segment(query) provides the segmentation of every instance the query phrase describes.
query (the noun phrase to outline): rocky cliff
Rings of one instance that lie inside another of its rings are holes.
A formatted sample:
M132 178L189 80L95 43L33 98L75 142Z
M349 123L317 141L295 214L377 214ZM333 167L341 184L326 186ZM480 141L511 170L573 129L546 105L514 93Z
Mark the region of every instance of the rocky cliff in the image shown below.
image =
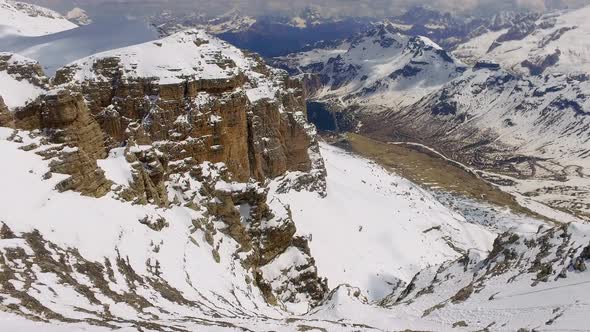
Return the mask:
M245 54L199 31L181 32L159 41L96 55L76 62L58 71L54 84L80 86L92 113L101 125L106 135L107 147L117 147L131 138L139 144L155 144L173 160L192 158L198 161L224 162L235 178L243 181L252 178L259 180L280 175L289 170L310 170L310 161L307 153L311 140L305 129L305 115L304 96L296 82L290 81L282 72L266 67L259 57ZM152 65L156 57L165 59L162 64Z
M313 127L307 124L304 94L298 82L289 80L284 72L267 67L257 55L246 54L200 31L188 31L161 40L93 56L60 69L51 83L37 64L5 66L14 55L6 55L0 65L0 72L10 72L11 79L25 81L39 88L39 96L11 109L0 102L0 126L15 129L7 138L22 150L41 156L48 167L42 178L61 192L73 190L87 196L151 207L161 212L147 213L138 219L138 224L155 232L178 226L166 211L176 210L191 216L191 233L203 235L205 250L216 264L227 265L228 272L241 274L246 281L249 296L260 294L268 304L287 309L294 306L301 310L320 301L327 290L326 281L318 276L306 239L297 236L289 208L278 201L269 199L263 182L291 171L301 171L304 184L323 192L323 164L316 162L317 145ZM101 286L93 296L105 296L120 301ZM296 189L298 185L296 181L286 186ZM48 308L35 308L40 313ZM106 271L109 266L98 263Z

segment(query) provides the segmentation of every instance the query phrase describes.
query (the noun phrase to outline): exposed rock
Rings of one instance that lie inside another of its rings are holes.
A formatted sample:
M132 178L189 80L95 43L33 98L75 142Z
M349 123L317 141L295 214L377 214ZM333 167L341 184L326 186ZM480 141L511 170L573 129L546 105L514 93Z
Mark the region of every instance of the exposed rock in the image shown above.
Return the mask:
M558 63L561 55L561 51L557 48L554 53L533 59L529 59L525 60L521 63L521 66L528 69L531 75L541 75L549 67L553 66Z
M275 200L269 202L263 183L270 178L285 176L290 170L303 180L307 171L310 177L297 183L298 188L314 188L325 193L325 172L314 136L316 130L306 122L305 96L299 81L290 81L284 72L267 67L258 56L246 54L199 32L186 32L149 45L164 50L171 41L173 52L188 46L188 56L201 53L202 57L190 60L192 68L166 68L155 76L142 73L142 57L128 59L118 55L85 59L58 71L53 83L57 87L11 113L0 111L0 122L13 121L15 127L37 137L36 144L21 146L22 150L38 153L48 160L52 172L71 175L56 186L59 191L74 190L86 195L98 197L105 195L135 204L154 205L162 209L185 207L185 213L202 215L192 221L195 231L202 231L206 243L200 244L192 237L193 244L208 246L214 261L220 264L230 259L239 263L270 304L283 305L303 302L311 306L319 302L327 291L327 281L319 277L306 239L295 237L296 228L288 207ZM136 221L156 232L165 233L170 226L163 213L141 216ZM125 180L114 183L106 179L98 160L108 170L102 162L112 162L124 168ZM186 304L177 290L149 278L141 281L163 291L164 298ZM220 248L224 239L238 244L230 256ZM159 262L148 262L148 271L159 277ZM130 270L126 275L131 281L140 278ZM33 65L30 77L40 74ZM166 65L156 65L154 70L160 71ZM120 269L125 270L128 264L122 261ZM154 253L159 250L159 244L153 244ZM42 178L52 179L50 172Z
M14 127L14 120L13 115L9 112L8 108L5 104L3 99L1 95L0 97L0 127Z
M110 182L104 177L104 173L98 167L96 160L104 158L106 153L103 141L103 134L95 120L90 114L82 95L68 90L55 90L49 94L43 95L15 113L15 126L20 129L30 130L43 129L52 143L67 145L69 148L57 151L45 152L45 159L54 158L50 165L53 172L72 175L71 177L58 185L59 191L72 190L78 191L85 195L100 197L107 193L110 189Z
M132 181L129 187L124 189L119 195L126 200L131 201L137 204L154 204L166 208L169 204L167 190L164 182L168 179L168 160L164 154L151 147L145 148L141 148L131 142L125 149L125 158L132 168Z
M107 146L115 147L132 138L139 144L154 144L173 161L192 158L198 163L205 161L224 162L236 179L244 181L252 177L258 180L281 175L287 171L305 171L310 169L310 163L307 153L311 140L305 129L305 101L301 86L297 81L289 81L282 72L267 68L259 57L243 54L241 61L248 61L248 67L238 67L233 59L223 53L216 55L204 54L207 64L214 64L230 73L228 78L182 77L163 84L160 77L152 77L133 74L136 66L141 66L142 59L136 59L139 64L128 65L118 56L107 56L88 59L59 70L53 83L61 85L79 81L92 114L96 117L107 137ZM282 86L271 99L264 98L251 102L244 91L272 81L276 86ZM189 40L207 40L211 37L195 32L188 32L169 37L182 39L178 43L185 43ZM200 42L193 44L196 53L212 45ZM95 75L81 78L83 70L91 70ZM302 113L303 122L296 118Z
M0 52L0 71L6 71L9 75L17 77L21 80L25 80L38 87L45 88L49 85L49 79L46 77L41 65L35 61L10 53Z
M209 164L206 170L201 166L192 173L204 186L201 190L201 195L214 198L207 200L206 208L209 215L219 218L226 226L218 230L232 238L241 245L237 252L248 253L242 264L254 271L254 282L262 291L267 301L272 304L285 303L297 303L304 299L314 306L321 301L328 290L327 281L319 277L306 238L295 237L296 227L288 207L275 200L269 205L267 196L268 190L256 184L247 184L229 183L228 171ZM208 229L211 244L215 231L213 227L200 225L197 227Z
M582 272L586 271L587 269L586 261L590 259L590 245L586 247L585 247L580 254L580 255L573 260L572 265L573 269L577 271Z

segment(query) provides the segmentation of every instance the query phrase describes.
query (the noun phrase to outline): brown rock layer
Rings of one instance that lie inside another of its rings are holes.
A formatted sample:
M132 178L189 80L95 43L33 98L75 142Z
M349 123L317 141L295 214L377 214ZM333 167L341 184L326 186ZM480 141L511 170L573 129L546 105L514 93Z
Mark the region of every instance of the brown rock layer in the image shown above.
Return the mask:
M245 181L252 177L259 180L280 175L289 170L310 170L310 162L307 152L311 140L302 125L293 115L299 111L305 118L305 100L300 86L284 77L279 77L288 88L274 101L263 100L255 103L250 102L243 88L247 80L246 75L240 74L228 79L189 79L177 84L161 84L154 78L142 78L130 79L125 77L125 70L117 57L109 57L96 60L92 68L101 79L82 82L81 87L90 109L105 133L108 147L119 146L131 138L139 144L153 144L170 156L170 160L181 160L192 157L197 163L205 161L224 162L236 180ZM61 84L72 82L76 69L75 65L58 70L54 83ZM261 68L266 68L261 61Z
M44 156L48 158L55 158L50 165L53 172L72 175L57 186L60 191L74 190L90 196L102 196L110 190L111 183L104 177L103 173L98 167L96 160L106 158L106 152L103 141L103 135L99 125L90 114L81 94L65 90L61 90L52 94L44 95L14 113L16 128L27 130L43 129L46 133L50 142L70 147Z
M15 61L9 61L15 56L10 53L0 53L0 71L6 71L7 74L26 80L39 87L45 87L49 84L49 80L44 73L41 65L31 60Z
M9 111L7 106L6 106L2 97L1 95L0 97L0 127L14 127L14 119L12 115Z

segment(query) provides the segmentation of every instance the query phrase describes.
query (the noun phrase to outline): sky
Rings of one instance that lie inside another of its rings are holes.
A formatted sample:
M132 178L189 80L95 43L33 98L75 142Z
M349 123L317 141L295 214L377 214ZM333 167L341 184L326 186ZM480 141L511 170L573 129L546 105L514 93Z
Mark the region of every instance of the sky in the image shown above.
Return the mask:
M403 12L405 8L417 5L426 5L433 8L451 12L488 13L501 10L522 9L541 11L558 8L575 7L586 4L590 4L590 0L294 0L152 0L24 0L24 1L38 4L64 12L74 7L80 7L86 9L90 12L103 12L127 10L140 14L144 12L157 12L163 9L200 11L214 15L218 15L233 9L237 9L249 15L286 14L300 11L309 6L317 8L326 16L371 16L376 17L393 16Z

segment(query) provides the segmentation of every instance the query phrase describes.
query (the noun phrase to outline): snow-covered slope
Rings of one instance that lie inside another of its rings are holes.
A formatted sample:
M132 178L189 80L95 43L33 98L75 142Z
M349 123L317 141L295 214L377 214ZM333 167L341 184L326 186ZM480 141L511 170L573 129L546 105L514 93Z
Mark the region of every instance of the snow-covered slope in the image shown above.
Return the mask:
M78 26L69 21L58 13L48 9L30 4L8 0L0 0L0 38L8 35L31 36L41 36L75 28Z
M465 218L438 203L434 197L409 181L388 172L381 167L367 160L356 157L338 148L322 144L322 154L326 164L327 175L327 198L319 199L317 193L302 191L276 195L280 200L290 205L300 233L310 238L310 247L314 255L320 273L328 278L329 286L333 288L341 284L348 284L359 288L362 294L372 300L380 299L390 291L392 284L409 283L413 276L423 268L441 263L453 258L470 249L484 253L489 250L495 235L484 227L466 222ZM272 187L283 181L279 179Z
M590 259L589 228L587 224L573 224L552 228L541 227L534 233L504 233L496 240L491 254L483 260L478 253L471 252L458 260L425 270L416 276L409 287L396 290L383 304L394 312L401 313L412 310L425 317L459 328L463 327L469 330L486 328L491 331L581 331L587 329L587 314L590 309L588 293L590 289L590 275L586 265Z
M487 302L475 300L452 312L452 317L435 314L422 318L424 307L438 299L438 292L450 293L472 277L472 270L453 269L454 278L461 283L445 285L416 305L391 306L404 288L423 283L412 274L427 269L418 276L459 263L440 264L448 260L461 262L468 251L475 261L485 256L492 247L494 233L480 225L467 223L462 217L442 206L427 192L365 160L324 144L321 150L326 159L328 176L326 198L315 192L280 191L280 183L290 183L302 173L291 173L271 184L270 203L275 218L268 221L268 227L288 216L283 204L289 203L301 235L307 235L320 272L328 277L335 290L308 314L294 315L283 307L269 305L260 290L251 284L250 273L240 260L246 253L236 250L241 246L224 231L221 220L211 222L198 206L174 205L167 208L123 202L110 195L100 198L85 197L73 192L59 193L53 188L68 176L57 174L48 175L50 161L37 154L65 147L44 142L39 133L2 129L0 133L0 152L11 161L0 175L0 180L12 188L1 192L0 206L3 212L0 235L0 264L7 275L2 279L0 325L5 328L48 328L48 322L56 332L83 329L95 331L117 328L133 331L140 328L151 331L171 326L181 330L231 331L244 329L294 331L312 327L327 331L363 331L400 329L447 330L458 320L465 320L472 326L484 327L498 318L493 311L478 312L476 319L468 305L486 306ZM192 199L199 199L214 180L217 190L245 190L254 185L227 183L217 178L219 165L204 163L200 169L208 179L202 183L186 177L172 177L168 186L170 195L181 195L180 188L189 186ZM294 246L261 270L265 278L278 280L282 274L295 275L290 265L305 257ZM508 290L503 283L485 283L486 293L530 291L525 276ZM544 308L511 323L527 326L552 317ZM128 162L113 154L100 165L110 164L109 171ZM576 313L575 296L560 297L559 305L575 307L566 312ZM537 223L513 228L520 234L535 234ZM506 303L496 310L518 310L534 303L526 299L515 308ZM372 303L365 298L379 299L391 293L382 303ZM567 317L562 321L571 326L580 322ZM243 205L239 210L246 219L248 207ZM291 305L290 310L304 311L308 309ZM338 286L343 281L360 287ZM582 273L576 280L584 281L588 273ZM571 245L579 244L582 231ZM26 319L42 318L42 322L33 322Z
M57 69L75 60L100 52L153 40L157 38L157 32L145 22L131 18L113 16L106 18L97 18L93 23L68 30L35 37L9 36L0 37L0 51L10 51L36 60L43 65L47 75L53 75Z
M318 76L322 86L314 92L313 98L325 100L333 100L337 103L347 104L356 103L401 106L410 104L461 74L467 68L450 56L443 49L426 37L412 37L400 34L392 23L385 22L360 35L333 48L314 50L281 58L277 60L295 72L313 73Z
M477 68L468 71L462 76L435 93L402 111L394 116L418 119L422 116L423 123L415 122L415 127L430 126L431 133L440 130L439 126L445 127L445 135L449 138L455 135L469 135L469 128L474 127L478 129L498 146L498 151L510 151L509 153L555 159L566 165L581 163L586 167L590 166L587 160L590 149L589 131L590 125L590 99L583 93L590 88L587 75L547 75L543 77L518 78L502 70Z
M260 290L251 284L252 278L237 258L245 254L236 251L241 245L220 231L211 232L216 226L205 221L208 217L193 207L159 208L155 206L125 203L112 197L91 198L72 192L59 193L53 188L69 176L57 174L48 177L49 161L36 154L45 150L64 149L58 145L44 145L39 134L13 131L7 128L0 128L0 152L9 162L3 168L0 179L7 189L0 190L2 215L0 225L0 265L4 274L0 281L1 303L0 327L10 330L23 319L8 313L53 323L57 331L75 329L75 325L58 327L66 322L82 324L93 330L92 326L133 330L150 323L148 330L177 325L189 330L202 329L212 330L248 328L255 330L277 325L286 313L278 307L268 305ZM298 258L301 254L295 249L290 251L291 257ZM191 188L197 193L202 184L192 183ZM215 172L218 166L212 164L203 168ZM21 148L32 144L39 147L26 151ZM276 218L269 222L278 222L282 215L276 210Z
M509 29L502 30L497 32L490 32L475 38L459 46L454 52L457 57L472 62L479 59L489 59L501 64L506 68L521 73L539 74L544 72L549 73L568 73L579 72L586 73L590 72L590 23L588 19L590 15L590 5L579 9L548 14L542 16L536 21L526 21Z
M0 182L0 329L72 330L283 331L466 330L583 329L586 311L590 230L584 225L561 226L473 202L467 213L452 195L442 203L431 193L369 161L315 140L313 127L305 123L303 91L281 71L268 67L256 56L241 51L201 31L190 30L158 40L96 54L78 60L59 71L49 92L41 69L31 60L7 53L0 53L0 83L13 112L0 108L2 123L21 129L0 128L0 154L4 159ZM423 138L445 143L445 138L476 139L482 127L495 141L474 146L504 147L502 137L522 140L516 152L540 152L569 164L558 172L549 173L551 160L516 158L515 164L526 163L539 175L558 181L563 174L588 178L575 159L587 157L587 76L570 74L519 79L485 62L469 70L428 39L403 37L385 28L350 42L338 57L327 56L321 60L337 76L330 77L326 97L347 97L346 86L356 92L350 103L389 97L397 100L397 113L382 112L383 125L393 128L409 121L405 128L436 132ZM421 97L419 102L407 106L403 101ZM29 83L44 91L29 89Z

